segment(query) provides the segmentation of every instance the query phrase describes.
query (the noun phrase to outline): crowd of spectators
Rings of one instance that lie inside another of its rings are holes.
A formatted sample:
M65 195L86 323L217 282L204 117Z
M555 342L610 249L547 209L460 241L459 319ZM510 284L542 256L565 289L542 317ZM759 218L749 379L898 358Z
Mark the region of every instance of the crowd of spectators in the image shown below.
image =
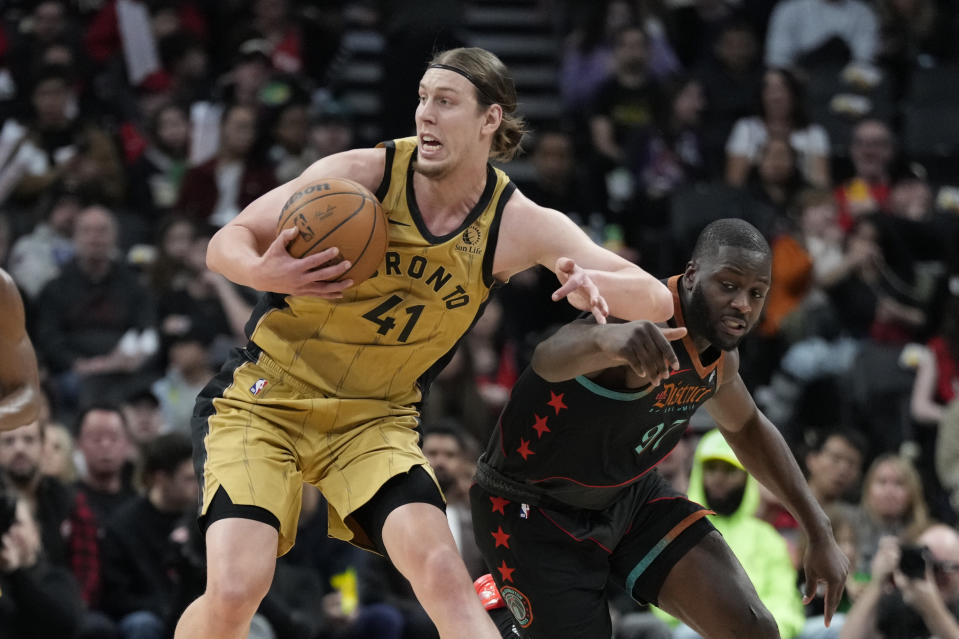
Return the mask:
M786 638L959 637L959 164L959 89L959 3L955 0L528 0L556 43L552 94L561 106L558 118L534 117L518 186L535 201L565 212L600 242L662 278L681 271L699 228L716 217L739 216L754 222L772 245L774 279L761 325L741 346L744 380L793 448L854 567L839 618L824 631L821 598L803 608L799 594L802 536L790 514L751 479L700 418L661 470L678 488L707 502ZM465 2L238 0L17 0L0 3L0 265L14 277L28 310L28 326L41 366L46 405L38 421L0 436L0 599L0 636L166 639L181 609L203 589L203 542L192 519L198 485L190 459L189 420L195 396L244 336L244 325L258 296L205 268L205 247L211 235L257 197L335 151L411 133L414 86L432 46L470 43ZM549 299L554 277L536 270L518 275L500 291L433 387L424 407L424 447L448 495L451 530L475 577L481 575L465 503L473 462L537 340L576 312ZM407 584L386 561L326 537L326 511L320 494L305 489L297 547L278 564L274 584L251 627L251 637L426 639L436 634ZM379 31L383 38L384 99L371 129L346 98L353 28ZM618 638L691 636L621 597L614 597ZM911 546L922 546L920 572L904 574Z

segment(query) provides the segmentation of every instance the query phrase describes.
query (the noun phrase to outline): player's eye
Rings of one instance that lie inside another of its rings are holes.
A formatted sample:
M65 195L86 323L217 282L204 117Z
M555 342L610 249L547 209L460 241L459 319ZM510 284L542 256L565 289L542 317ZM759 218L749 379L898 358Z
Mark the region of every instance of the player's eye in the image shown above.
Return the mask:
M765 292L757 289L754 289L752 293L754 298L759 299L763 299L765 296Z
M725 281L721 283L721 284L725 290L730 291L736 290L736 286L732 283L727 281Z

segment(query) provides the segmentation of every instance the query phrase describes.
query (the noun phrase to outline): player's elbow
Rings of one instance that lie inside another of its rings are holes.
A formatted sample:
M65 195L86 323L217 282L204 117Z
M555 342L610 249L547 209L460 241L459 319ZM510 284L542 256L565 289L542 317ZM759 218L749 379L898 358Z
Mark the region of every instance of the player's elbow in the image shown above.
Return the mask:
M662 322L672 318L674 311L674 302L672 292L663 284L656 280L653 280L653 285L649 293L649 310L647 319L653 322Z

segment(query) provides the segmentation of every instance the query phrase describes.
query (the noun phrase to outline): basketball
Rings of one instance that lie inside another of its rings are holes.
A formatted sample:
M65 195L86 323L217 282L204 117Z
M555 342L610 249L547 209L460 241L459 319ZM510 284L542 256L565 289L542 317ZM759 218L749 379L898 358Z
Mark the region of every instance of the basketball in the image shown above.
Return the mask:
M287 247L291 257L302 258L332 247L339 248L339 254L331 263L348 260L352 265L338 280L351 279L356 285L368 279L376 270L384 256L388 242L387 219L381 204L369 190L354 181L342 178L330 178L313 182L295 193L287 200L279 216L277 232L295 225L300 232Z

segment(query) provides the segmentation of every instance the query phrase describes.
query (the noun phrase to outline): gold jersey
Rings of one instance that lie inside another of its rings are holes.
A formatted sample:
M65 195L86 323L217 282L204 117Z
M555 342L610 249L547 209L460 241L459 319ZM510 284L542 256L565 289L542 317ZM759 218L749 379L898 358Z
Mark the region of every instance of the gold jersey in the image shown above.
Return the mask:
M426 386L448 359L457 343L478 317L495 283L492 267L502 210L515 188L505 173L488 165L485 191L458 229L439 238L428 232L414 197L412 164L416 155L416 138L406 138L380 143L387 150L384 178L376 193L388 217L389 243L383 260L372 278L346 291L342 300L327 300L306 296L267 294L256 308L246 330L252 342L287 373L318 390L324 396L345 399L379 399L401 407L418 403Z

